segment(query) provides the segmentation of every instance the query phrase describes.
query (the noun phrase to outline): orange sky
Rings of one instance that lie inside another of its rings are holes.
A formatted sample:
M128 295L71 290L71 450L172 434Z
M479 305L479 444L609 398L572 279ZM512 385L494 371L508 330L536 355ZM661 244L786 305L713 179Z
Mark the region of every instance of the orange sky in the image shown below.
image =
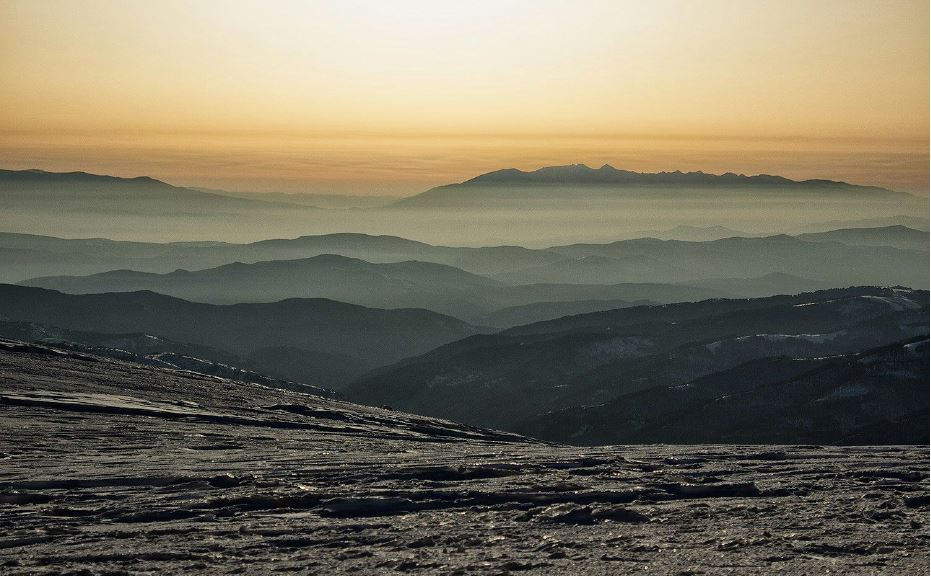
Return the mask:
M839 0L775 1L726 0L634 2L606 1L443 2L437 1L227 2L4 1L0 11L0 167L95 171L124 175L147 174L176 183L253 190L406 194L508 165L524 168L580 162L639 170L691 170L777 173L798 178L825 177L928 193L929 37L928 2Z

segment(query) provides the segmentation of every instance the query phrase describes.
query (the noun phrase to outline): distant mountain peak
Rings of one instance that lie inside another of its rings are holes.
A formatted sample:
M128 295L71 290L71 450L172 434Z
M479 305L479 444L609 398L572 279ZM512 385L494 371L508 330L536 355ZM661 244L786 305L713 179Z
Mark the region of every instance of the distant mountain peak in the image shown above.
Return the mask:
M0 205L21 202L23 198L29 198L29 205L34 207L35 203L67 211L75 208L66 208L69 204L82 212L90 206L106 206L107 213L120 214L129 213L135 215L142 213L154 215L202 214L271 206L275 204L294 210L294 204L270 202L261 199L230 196L172 184L147 176L124 177L89 173L84 171L54 172L37 169L15 170L0 169Z
M782 176L768 174L748 175L728 171L719 175L698 170L686 172L679 170L654 172L638 172L618 169L606 163L596 170L582 163L544 167L527 172L516 168L505 168L477 176L460 184L464 186L493 184L501 185L576 184L605 184L621 186L654 186L659 185L693 187L725 187L744 186L749 188L766 187L834 189L866 190L892 192L879 187L855 185L846 182L823 179L793 180Z
M174 188L176 187L163 181L147 176L124 177L96 174L83 171L59 172L48 171L39 169L9 170L0 169L0 182L6 181L29 180L41 179L47 181L72 182L78 183L87 182L122 182L142 184L149 184Z
M794 180L781 176L768 174L748 175L731 172L715 174L698 171L684 172L680 170L655 172L638 172L616 168L608 163L596 169L581 163L549 166L527 171L512 167L492 171L461 182L436 187L419 194L399 200L392 206L407 207L484 208L509 205L526 206L527 202L541 201L570 203L576 207L581 202L605 202L628 198L680 199L689 195L708 201L727 195L744 198L755 190L765 194L794 194L803 197L821 196L834 198L897 197L902 200L913 200L912 195L883 188L823 179Z

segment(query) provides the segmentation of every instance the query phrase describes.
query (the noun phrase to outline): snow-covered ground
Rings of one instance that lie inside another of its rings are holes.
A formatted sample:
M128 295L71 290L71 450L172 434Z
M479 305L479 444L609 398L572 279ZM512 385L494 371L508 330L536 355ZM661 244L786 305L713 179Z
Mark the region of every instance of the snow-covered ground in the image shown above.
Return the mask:
M82 573L299 573L560 574L770 574L774 573L917 574L929 572L927 447L710 446L625 446L590 448L555 446L453 423L283 390L35 346L0 343L0 574Z

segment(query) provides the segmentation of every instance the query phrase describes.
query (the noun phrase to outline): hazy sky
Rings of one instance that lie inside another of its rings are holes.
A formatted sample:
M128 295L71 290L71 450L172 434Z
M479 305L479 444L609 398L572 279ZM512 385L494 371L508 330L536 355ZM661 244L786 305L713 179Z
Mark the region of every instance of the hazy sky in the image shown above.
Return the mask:
M778 173L793 177L827 177L927 193L929 149L929 17L927 0L844 0L490 1L179 2L2 0L0 10L0 167L146 174L175 182L236 189L406 194L508 165L526 168L580 162L642 170L692 170Z

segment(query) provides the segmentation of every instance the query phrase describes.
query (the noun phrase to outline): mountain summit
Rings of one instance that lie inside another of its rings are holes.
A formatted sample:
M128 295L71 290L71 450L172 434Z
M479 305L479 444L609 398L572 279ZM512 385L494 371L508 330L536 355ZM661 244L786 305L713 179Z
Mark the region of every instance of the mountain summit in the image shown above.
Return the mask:
M551 183L570 184L594 184L649 185L719 186L776 187L785 188L802 187L809 188L869 190L879 192L892 192L884 188L851 184L845 182L822 179L811 179L799 181L775 175L761 174L751 176L729 172L719 175L699 171L687 172L678 171L649 173L618 169L606 164L596 169L583 164L545 167L531 171L524 171L514 168L499 170L480 175L461 184L469 185L495 183L506 184L547 184Z
M678 171L649 173L619 169L607 164L595 169L582 163L562 166L550 166L531 171L507 168L480 175L460 183L436 187L421 194L399 201L395 207L462 207L542 200L572 202L599 200L616 200L635 197L677 199L686 194L697 197L756 194L803 194L807 198L821 197L827 199L865 198L909 199L909 195L879 187L859 185L824 179L793 180L782 176L763 174L749 176L730 172L718 175L699 171L687 172Z

